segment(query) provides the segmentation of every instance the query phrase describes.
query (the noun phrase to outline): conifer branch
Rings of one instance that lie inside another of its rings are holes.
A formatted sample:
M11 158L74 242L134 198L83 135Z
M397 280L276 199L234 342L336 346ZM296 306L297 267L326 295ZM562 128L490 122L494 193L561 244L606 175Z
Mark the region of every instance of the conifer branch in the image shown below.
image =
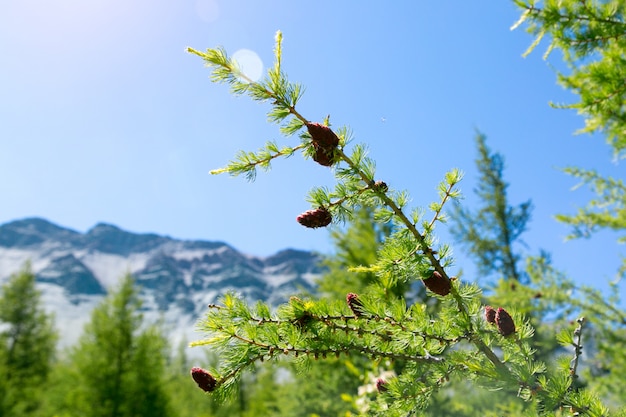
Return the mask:
M280 70L280 65L278 65L278 71L273 73L273 84L280 87L282 94L278 94L275 90L270 89L265 83L260 83L253 80L240 70L236 64L231 60L223 49L210 49L205 53L201 52L188 46L187 52L197 55L207 62L207 65L216 67L213 74L213 80L215 81L228 83L232 85L235 93L240 93L248 91L254 99L267 100L273 100L273 105L280 109L286 109L288 113L299 119L304 124L309 122L295 108L295 104L301 95L301 87L295 84L289 84L277 82L279 79L284 80L284 75ZM281 49L277 47L276 52L278 57L276 62L280 62L280 57ZM280 119L284 118L285 114Z
M572 381L572 384L578 377L577 371L580 357L582 353L582 329L586 318L582 317L576 320L577 324L577 327L574 332L575 339L573 344L574 348L574 356L570 363L570 369L569 369ZM570 385L570 389L572 389L572 385Z
M381 251L379 263L371 268L382 272L405 268L433 275L419 276L430 290L442 297L452 294L448 307L458 310L456 321L460 331L442 335L429 331L429 325L424 322L412 326L410 313L403 318L406 322L367 311L357 299L347 300L355 315L319 313L322 306L293 297L279 312L279 317L255 316L242 302L228 296L223 307L215 306L202 324L212 337L196 344L213 344L230 355L225 363L226 373L220 383L235 378L241 370L255 362L274 357L279 352L292 356L307 355L316 358L344 353L433 365L445 363L445 359L428 352L441 352L465 339L476 347L482 356L473 372L510 381L522 387L526 380L503 363L477 330L470 314L470 300L478 295L471 290L461 291L461 286L453 285L441 261L445 256L432 248L432 233L436 220L442 220L442 209L449 200L458 196L456 187L462 176L458 170L451 171L439 188L440 201L431 206L434 212L432 221L421 223L423 231L418 229L420 215L413 214L413 220L404 212L405 194L392 194L385 183L374 179L374 164L365 154L364 148L356 145L352 155L346 155L347 131L337 134L325 124L311 123L295 109L301 88L288 82L281 69L281 37L277 34L276 61L264 82L254 82L241 73L223 50L209 50L204 53L188 49L214 67L213 81L230 83L235 93L248 93L253 99L273 102L268 116L271 121L280 122L291 116L291 120L281 130L286 134L292 134L306 126L308 131L300 135L302 143L298 146L279 151L274 143L257 153L240 153L236 162L214 172L244 173L252 179L257 166L268 167L271 160L301 150L320 164L334 167L338 184L334 194L322 189L315 190L310 200L320 208L299 217L298 221L308 227L319 227L330 223L331 215L348 211L358 203L377 197L376 206L387 207L404 230L389 239L389 253L402 253L390 264ZM481 370L485 359L493 365L495 374Z
M433 228L436 221L441 220L442 210L448 200L452 197L458 195L458 192L455 192L454 188L458 182L449 182L447 187L445 190L440 203L438 203L434 214L431 220L428 225L429 230Z
M229 173L230 175L237 176L243 174L247 180L251 181L255 180L257 167L260 167L266 170L270 168L271 161L279 157L289 157L295 152L305 147L304 143L294 147L284 147L280 150L275 143L269 142L264 149L262 149L256 153L252 152L239 151L236 156L236 160L229 163L226 167L209 171L213 175L224 173Z
M560 83L580 97L577 103L570 105L561 105L555 106L562 108L574 108L585 117L585 126L577 133L591 133L599 131L606 135L606 140L612 148L616 158L623 158L626 147L626 135L624 129L624 86L625 62L623 61L626 33L623 2L616 0L597 2L575 1L546 1L544 8L538 8L526 1L514 0L523 11L521 20L526 21L527 31L537 37L525 54L529 54L545 34L552 37L544 58L555 48L562 50L564 62L572 69L567 75L561 72L557 74Z
M325 359L329 356L339 357L341 353L348 354L361 354L376 359L386 358L386 359L426 363L443 363L445 359L427 353L423 355L418 355L394 351L388 351L367 345L350 342L343 344L339 343L332 347L297 347L287 343L283 344L274 344L260 341L239 335L239 334L232 332L229 335L230 340L237 341L250 346L261 349L256 354L247 356L244 360L240 361L228 372L220 377L217 382L216 388L237 377L240 372L254 363L258 361L262 362L267 359L270 359L280 354L297 356L302 355L312 356L316 360L321 358ZM259 322L272 323L270 322L278 323L281 321L274 321L262 319ZM232 344L227 339L223 339L224 343ZM226 328L221 330L227 332ZM314 337L312 340L319 339Z

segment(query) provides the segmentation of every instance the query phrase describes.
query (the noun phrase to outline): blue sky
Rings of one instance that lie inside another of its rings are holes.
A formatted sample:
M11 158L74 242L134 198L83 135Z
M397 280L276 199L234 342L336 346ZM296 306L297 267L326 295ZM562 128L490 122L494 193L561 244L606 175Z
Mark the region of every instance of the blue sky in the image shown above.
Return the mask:
M408 189L415 205L426 205L436 198L435 187L449 168L457 167L467 173L462 185L468 205L477 203L471 193L476 181L474 136L477 128L488 136L488 145L505 156L510 201L515 205L532 198L535 208L529 232L524 236L530 254L544 248L553 254L554 263L582 283L596 285L613 278L622 251L612 233L603 233L587 241L563 242L568 229L553 219L555 213L571 213L590 196L585 190L571 191L575 181L557 170L567 164L596 169L605 174L623 178L622 167L611 161L611 151L602 138L573 134L584 122L575 112L549 108L549 101L570 102L575 98L557 85L553 66L560 67L558 53L547 63L542 60L543 47L526 59L521 56L532 40L523 30L509 31L519 16L511 2L355 1L151 0L57 0L24 0L0 5L0 93L0 193L2 200L0 223L36 215L81 232L102 221L136 232L153 232L179 238L225 241L248 254L265 256L288 247L328 252L332 249L327 230L307 230L296 223L295 216L310 208L304 199L311 186L334 184L329 170L297 156L276 162L272 171L249 184L242 178L208 175L209 170L223 166L239 149L254 150L270 139L287 145L298 139L280 137L278 127L265 122L268 106L230 95L226 87L212 84L200 59L185 52L187 45L201 50L221 45L232 53L243 48L256 52L266 67L271 65L274 34L279 29L284 33L283 66L291 79L307 86L299 111L312 121L330 114L333 126L350 125L357 142L366 142L377 165L378 177L396 189ZM457 266L472 274L467 260L460 256Z

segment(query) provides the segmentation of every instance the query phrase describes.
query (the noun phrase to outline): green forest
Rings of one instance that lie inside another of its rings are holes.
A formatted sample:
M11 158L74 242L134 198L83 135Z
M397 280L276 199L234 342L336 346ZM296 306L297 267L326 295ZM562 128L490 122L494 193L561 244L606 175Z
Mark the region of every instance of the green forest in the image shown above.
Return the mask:
M305 198L312 206L296 219L305 228L328 227L335 251L324 260L325 271L313 294L297 294L275 309L263 302L252 303L227 293L197 321L206 337L191 344L204 353L204 361L187 359L184 346L171 346L158 323L144 323L138 291L129 275L95 309L76 346L58 351L54 317L46 315L29 266L15 272L0 292L0 416L360 416L625 416L626 311L619 297L620 280L626 272L626 259L617 261L609 293L579 285L551 264L549 250L524 249L523 236L532 223L533 201L511 202L508 196L505 157L488 145L488 134L475 132L477 179L474 189L479 205L465 206L459 188L463 174L452 167L439 184L423 185L435 200L427 207L412 207L409 194L393 188L393 178L378 178L366 145L355 143L347 126L333 127L330 117L312 122L298 109L305 87L289 80L283 68L282 33L276 33L274 63L262 81L249 80L223 48L187 51L201 58L211 71L211 81L229 86L234 95L244 95L269 107L268 120L279 125L283 135L299 137L299 145L281 148L272 141L254 152L242 151L223 168L214 171L254 180L259 169L268 170L273 160L301 153L305 164L316 163L331 169L337 185L311 189ZM557 107L577 112L586 124L581 133L604 139L618 162L626 156L626 5L623 1L549 0L541 2L515 0L521 15L513 29L530 33L528 55L542 44L549 54L559 53L568 70L556 74L558 82L578 97L578 102ZM554 213L556 220L569 225L572 239L592 238L603 229L617 232L616 246L626 240L626 187L621 179L603 176L602 169L572 166L563 168L594 196L575 213ZM453 248L468 255L482 278L449 275ZM451 241L440 241L437 234L443 226L451 232Z

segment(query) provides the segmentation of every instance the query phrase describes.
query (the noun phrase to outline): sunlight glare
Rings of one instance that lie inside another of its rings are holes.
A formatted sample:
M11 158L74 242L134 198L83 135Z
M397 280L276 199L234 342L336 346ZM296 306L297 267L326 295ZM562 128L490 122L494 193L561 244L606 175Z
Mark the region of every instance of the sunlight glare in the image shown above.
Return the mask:
M235 60L239 65L243 73L253 81L258 81L262 77L263 73L263 63L261 59L256 52L248 49L238 49L232 56L233 60Z

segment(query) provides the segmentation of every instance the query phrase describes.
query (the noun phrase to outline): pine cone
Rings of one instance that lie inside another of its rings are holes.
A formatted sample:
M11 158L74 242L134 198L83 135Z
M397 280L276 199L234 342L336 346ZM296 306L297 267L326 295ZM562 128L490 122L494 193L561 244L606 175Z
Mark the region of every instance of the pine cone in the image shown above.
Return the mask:
M485 306L485 319L488 323L495 324L496 324L496 310L490 306Z
M207 371L201 368L197 367L193 367L191 370L191 375L193 379L197 384L199 388L206 392L211 392L217 388L217 382L213 376Z
M306 126L314 144L317 144L322 147L331 148L337 147L339 143L339 139L335 133L329 127L319 123L307 123Z
M313 159L321 165L326 166L331 166L334 162L334 152L339 143L339 139L333 131L329 127L319 123L308 123L306 125L312 139L312 143L315 150L313 157Z
M425 286L431 291L439 295L444 296L449 295L451 288L451 284L449 279L445 278L437 271L433 271L431 277L423 280Z
M376 381L376 388L379 393L382 393L388 391L387 383L384 379L380 378L379 377Z
M374 183L374 185L377 191L384 193L388 191L388 187L386 183L380 180Z
M509 313L505 310L503 308L499 307L496 312L495 316L495 320L499 333L504 336L508 336L512 334L516 331L515 325L513 320Z
M357 294L353 293L348 293L346 297L346 301L348 306L353 313L356 317L360 317L363 316L363 306Z
M321 208L309 210L301 214L296 218L297 222L306 227L311 228L327 227L332 221L332 217L330 213L325 207L319 207Z
M313 160L324 166L332 166L334 162L334 156L333 152L334 148L328 148L319 146L314 144L315 152L313 156Z

